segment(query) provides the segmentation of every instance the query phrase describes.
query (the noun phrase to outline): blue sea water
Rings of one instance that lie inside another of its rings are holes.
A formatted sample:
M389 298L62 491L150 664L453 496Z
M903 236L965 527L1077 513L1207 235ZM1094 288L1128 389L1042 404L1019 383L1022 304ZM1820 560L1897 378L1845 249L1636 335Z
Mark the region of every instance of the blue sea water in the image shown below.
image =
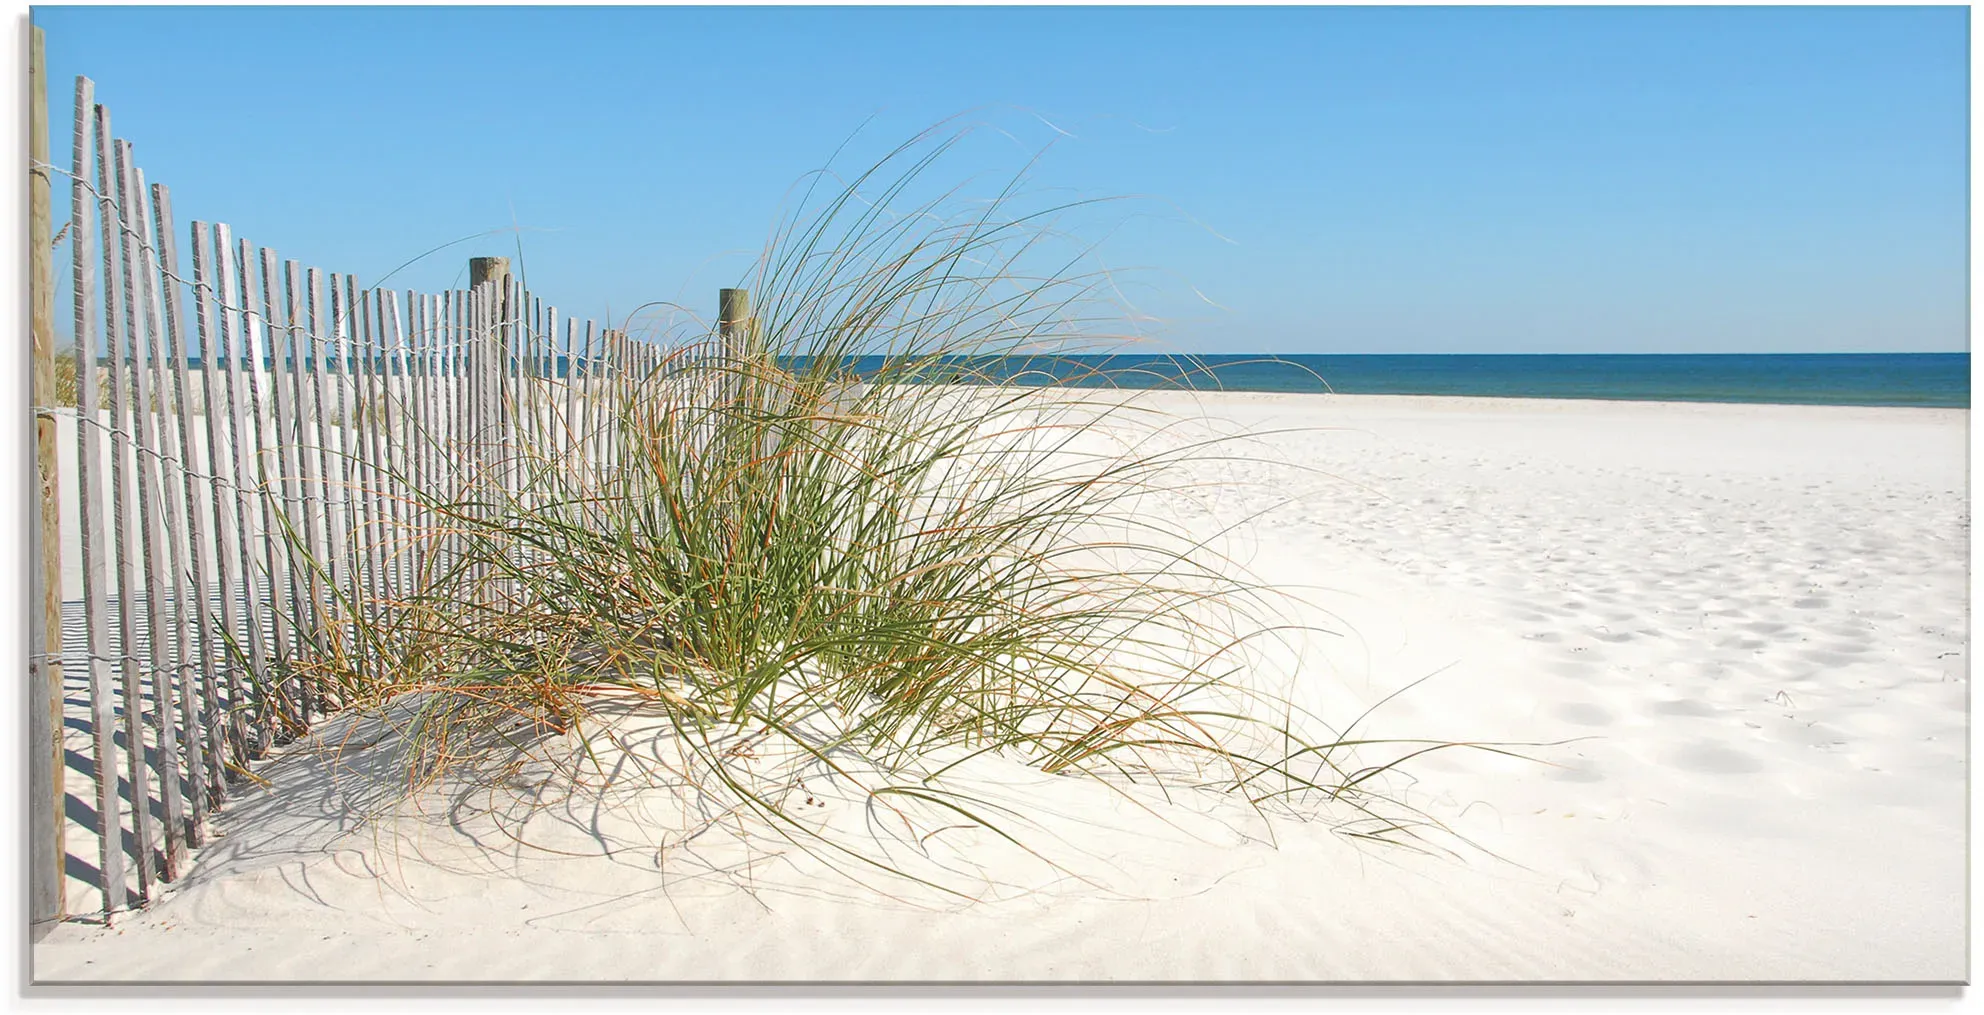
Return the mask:
M1910 353L1906 354L1807 354L1315 355L1131 355L988 359L971 364L981 379L1023 384L1051 382L1128 387L1187 387L1203 390L1369 394L1396 394L1881 406L1969 407L1969 353Z
M1572 354L1172 355L1144 354L980 357L947 361L947 368L923 373L928 379L967 382L1300 393L1395 394L1625 400L1969 408L1969 353L1903 353L1899 354ZM860 357L855 371L869 374L881 365L881 357ZM551 367L564 377L571 364L561 355ZM399 367L381 362L378 368L397 375Z

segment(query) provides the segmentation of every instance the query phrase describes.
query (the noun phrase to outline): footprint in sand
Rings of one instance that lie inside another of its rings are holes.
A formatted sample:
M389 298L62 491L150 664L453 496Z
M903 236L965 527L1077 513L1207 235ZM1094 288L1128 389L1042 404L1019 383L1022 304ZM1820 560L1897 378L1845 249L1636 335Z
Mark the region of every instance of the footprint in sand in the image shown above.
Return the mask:
M1584 726L1609 726L1614 720L1613 714L1599 705L1587 703L1568 703L1555 709L1554 714L1562 720Z
M1557 767L1546 769L1545 777L1552 780L1576 783L1593 783L1605 781L1605 777L1595 764L1585 757L1556 762Z
M1651 711L1660 715L1698 717L1710 717L1718 714L1718 709L1706 703L1691 699L1678 699L1658 702L1650 706Z
M1741 774L1761 771L1764 766L1751 755L1710 741L1702 741L1668 754L1668 762L1675 767L1691 771L1715 774Z

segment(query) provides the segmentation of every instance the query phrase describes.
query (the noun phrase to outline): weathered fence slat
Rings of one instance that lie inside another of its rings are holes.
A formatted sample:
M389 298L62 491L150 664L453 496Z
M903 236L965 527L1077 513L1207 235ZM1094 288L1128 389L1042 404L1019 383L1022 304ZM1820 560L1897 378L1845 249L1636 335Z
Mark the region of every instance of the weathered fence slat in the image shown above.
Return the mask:
M371 470L369 429L373 411L369 403L369 375L371 368L368 340L370 333L369 292L358 287L355 279L348 275L344 278L348 352L351 361L350 382L352 408L347 420L352 487L351 502L355 520L352 529L352 556L355 598L354 622L368 624L378 596L377 569L373 560L376 532L375 485Z
M424 313L426 322L425 343L422 355L424 394L428 407L428 431L423 446L427 479L427 509L424 518L428 573L440 565L442 548L438 531L442 521L437 510L439 504L444 503L447 462L445 453L446 415L445 380L441 373L445 335L445 304L442 295L424 296Z
M367 342L370 333L368 292L357 287L355 278L345 276L348 353L351 359L350 381L352 406L347 422L353 486L351 498L355 520L352 532L352 559L357 602L362 604L354 613L355 622L368 623L378 596L377 569L372 559L376 548L376 488L370 470L370 443L369 434L373 413L369 392L371 364Z
M406 558L406 533L410 530L407 450L409 413L404 399L405 381L405 333L401 319L399 294L388 289L380 294L383 334L384 411L382 415L382 457L387 473L387 507L391 521L388 561L388 572L392 579L393 596L396 603L407 591Z
M424 492L429 489L425 450L426 422L429 413L423 383L422 355L425 345L425 297L409 291L404 300L407 311L405 399L408 410L406 446L403 451L407 464L409 534L407 557L411 578L408 587L418 589L423 576L426 558L424 533L426 529Z
M579 391L578 442L578 458L588 478L595 476L597 444L593 431L594 404L597 400L594 392L592 350L595 323L589 320L584 323L582 342L579 352L578 385Z
M449 334L449 304L447 294L431 294L427 299L427 311L430 330L426 355L427 391L430 402L429 433L426 449L430 482L428 521L431 559L437 575L447 561L446 520L442 510L448 502L452 460L448 446L451 418L447 357Z
M361 353L363 389L360 398L360 416L363 428L360 438L367 517L366 526L366 551L368 615L374 620L382 619L389 591L383 550L385 521L379 430L383 399L378 382L378 335L382 326L378 324L377 293L371 289L361 291Z
M255 296L255 248L246 239L235 239L233 274L241 312L241 337L249 365L242 375L245 383L245 420L251 432L257 539L254 544L259 566L265 578L261 609L266 617L267 659L256 671L253 717L255 736L252 753L259 758L274 746L277 730L281 674L288 669L293 642L290 579L278 521L281 510L281 470L272 410L278 385L271 374L272 348L267 322Z
M487 405L491 356L489 323L495 313L486 295L491 283L481 282L468 292L465 308L467 319L463 344L468 356L467 384L466 461L471 464L464 491L478 520L487 517L487 486L492 464L486 429L489 413ZM489 567L487 560L473 560L469 577L479 601L485 596Z
M210 229L196 220L191 225L195 325L201 344L201 387L205 410L208 486L207 504L214 520L214 558L219 614L219 636L211 659L219 674L212 688L216 698L225 700L225 707L212 703L210 739L212 757L210 785L214 807L227 799L227 766L246 766L241 733L233 718L243 699L237 656L245 655L245 622L237 599L253 604L252 596L244 594L237 528L239 521L238 477L231 439L225 439L232 416L233 398L228 385L227 351L221 337L221 322Z
M104 265L106 329L111 443L112 539L116 559L118 614L118 666L121 685L127 773L130 786L139 901L149 901L155 876L153 821L149 805L148 739L144 720L142 663L138 655L136 592L140 582L138 534L130 523L136 479L132 430L134 413L130 412L130 330L135 326L124 257L123 196L108 111L98 104L95 108L95 155L98 202L103 235L100 245Z
M334 351L324 299L324 274L314 266L305 272L306 304L311 352L312 396L316 428L318 485L321 514L322 555L319 566L327 581L324 608L328 611L327 622L338 614L335 592L347 586L342 553L344 542L342 501L345 487L341 480L341 456L333 449L332 406L330 387L335 380L327 361ZM310 693L313 706L321 712L328 711L314 690ZM327 633L327 638L343 639Z
M309 604L304 628L309 634L309 657L320 657L327 649L329 587L325 570L328 557L328 519L327 478L322 468L323 450L319 436L322 419L317 372L319 353L306 282L308 277L297 260L287 260L284 265L284 282L295 394L299 480L303 506L303 541L308 574ZM299 730L307 727L316 706L313 682L299 674L296 683L295 709Z
M282 357L286 359L290 417L282 428L282 444L291 451L286 470L293 476L286 485L291 511L288 516L293 573L302 575L294 582L300 609L295 626L301 637L291 681L288 709L295 732L306 726L309 707L307 683L300 674L301 660L320 651L324 587L318 564L323 558L320 536L321 497L309 424L311 382L308 377L309 335L304 318L301 266L296 260L282 261L282 305L271 309L271 320L282 321Z
M274 602L276 583L269 552L266 489L262 476L262 439L257 378L260 369L246 279L245 258L249 248L244 240L237 245L227 224L212 227L217 289L220 293L219 334L223 355L233 462L234 492L243 604L243 628L249 669L245 683L252 694L231 705L230 726L241 743L243 764L267 750L270 736L265 693L276 637L268 605Z
M346 598L343 636L348 637L347 648L361 668L369 664L368 648L354 606L359 602L363 572L357 547L362 537L362 496L358 486L358 462L353 435L358 432L354 420L355 411L353 359L353 278L336 272L329 274L328 289L331 318L328 340L335 351L335 409L326 410L336 415L333 430L337 436L336 476L339 537L335 549L340 586Z
M381 404L378 454L382 477L382 519L385 525L382 542L388 599L396 610L404 587L400 568L403 530L403 496L400 454L403 407L396 395L397 380L396 371L400 326L396 294L388 289L377 292L380 330L378 335L379 343Z
M445 357L445 391L448 419L448 469L446 475L446 494L448 502L458 510L465 499L465 477L469 469L467 430L467 380L465 338L467 316L466 300L462 291L451 291L444 295L444 315L447 332L444 343ZM465 538L457 524L448 537L451 565L465 551Z
M116 141L114 154L119 183L123 260L132 386L140 540L146 593L148 649L147 663L157 744L156 763L160 784L164 851L161 877L167 881L176 880L183 849L176 711L172 698L173 661L169 654L173 605L167 598L166 578L171 569L165 556L160 444L157 423L160 396L151 383L156 332L150 327L150 291L140 247L143 242L140 188L136 180L129 142Z
M512 304L510 335L509 380L511 424L509 434L510 487L514 499L524 496L522 477L527 467L524 452L531 435L535 368L534 325L531 300L518 279L513 279L511 288Z
M150 228L148 189L134 159L128 159L143 296L145 378L152 395L141 436L149 434L156 473L155 504L158 512L152 526L161 556L152 559L164 586L166 610L160 613L166 637L155 643L154 692L159 701L160 745L163 803L168 825L165 879L176 880L184 862L191 829L187 803L189 785L199 782L197 740L188 727L183 691L190 681L189 594L185 573L184 512L176 475L180 462L165 340L163 293L166 284Z
M534 432L533 447L542 462L544 455L556 453L549 440L555 417L553 395L556 382L554 366L555 346L554 310L543 303L540 298L533 296L531 302L535 336L534 341L533 400L532 421Z
M283 576L283 589L276 601L279 630L284 634L278 655L277 693L271 707L276 743L288 742L294 731L295 673L300 656L307 650L308 634L301 626L308 622L308 581L299 545L303 509L299 477L296 411L287 337L291 332L282 309L280 261L273 249L260 248L261 333L266 343L271 372L268 381L275 422L271 446L264 445L273 459L275 497L272 560L280 560L276 570Z
M580 417L583 400L579 319L570 315L556 314L562 337L555 342L554 359L560 379L557 413L559 420L556 437L557 449L565 464L567 478L583 474L583 440Z
M98 369L97 240L90 180L93 147L88 136L94 117L94 87L88 77L77 78L72 158L71 238L75 355L77 365L79 534L83 579L83 606L99 842L99 866L105 915L127 908L125 851L118 780L116 687L109 640L108 600L110 585L102 512L106 435L98 431Z
M155 240L158 284L153 309L163 337L176 413L161 413L160 424L174 436L166 444L178 475L169 492L178 626L180 712L186 768L187 843L196 847L204 842L209 793L207 768L214 681L206 514L198 496L202 484L196 458L183 314L169 189L154 183L149 190Z

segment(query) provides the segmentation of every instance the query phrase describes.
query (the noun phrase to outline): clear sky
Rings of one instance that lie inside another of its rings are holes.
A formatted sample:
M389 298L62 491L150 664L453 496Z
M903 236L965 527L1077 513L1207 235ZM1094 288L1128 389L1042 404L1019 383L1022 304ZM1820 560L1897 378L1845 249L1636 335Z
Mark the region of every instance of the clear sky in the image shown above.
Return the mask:
M458 282L471 253L522 254L531 286L570 313L601 315L664 299L713 314L716 289L742 278L792 187L854 137L836 165L851 166L953 114L993 127L942 167L946 181L985 195L1039 152L1028 186L1041 193L1136 197L1089 221L1104 266L1139 269L1131 297L1163 345L1196 352L1462 352L1943 351L1968 347L1968 10L1944 8L684 8L40 8L32 16L47 30L56 163L66 166L71 82L87 73L151 181L170 184L179 218L218 220L292 258L371 281L434 246L496 230L419 262L389 283L430 290Z

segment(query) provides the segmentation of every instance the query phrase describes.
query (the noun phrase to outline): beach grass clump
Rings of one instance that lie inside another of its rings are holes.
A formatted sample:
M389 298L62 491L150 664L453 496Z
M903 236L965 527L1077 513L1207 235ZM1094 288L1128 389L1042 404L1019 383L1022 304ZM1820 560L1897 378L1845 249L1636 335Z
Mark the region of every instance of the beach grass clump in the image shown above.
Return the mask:
M586 395L602 410L592 429L550 410L549 438L491 445L460 465L486 470L462 492L420 491L437 525L401 534L396 546L424 548L418 592L385 610L355 609L327 628L337 645L311 662L308 680L354 709L397 710L410 785L478 771L485 786L559 751L564 779L629 777L599 755L614 745L606 716L637 712L662 726L645 777L706 802L700 824L653 833L683 839L717 822L745 821L868 870L907 870L854 831L805 818L795 772L896 817L910 837L960 822L1004 837L1027 816L989 808L947 780L987 757L1046 773L1235 800L1256 813L1328 805L1354 834L1406 842L1418 822L1379 791L1387 765L1357 762L1362 745L1251 676L1252 646L1287 630L1266 592L1155 505L1194 482L1190 464L1218 447L1185 438L1099 377L1055 368L1039 383L989 383L986 364L1106 348L1110 278L1048 257L1058 219L1082 203L1020 209L1016 188L959 212L952 193L903 204L948 141L909 146L782 224L750 285L758 304L753 319L674 343L653 368Z

